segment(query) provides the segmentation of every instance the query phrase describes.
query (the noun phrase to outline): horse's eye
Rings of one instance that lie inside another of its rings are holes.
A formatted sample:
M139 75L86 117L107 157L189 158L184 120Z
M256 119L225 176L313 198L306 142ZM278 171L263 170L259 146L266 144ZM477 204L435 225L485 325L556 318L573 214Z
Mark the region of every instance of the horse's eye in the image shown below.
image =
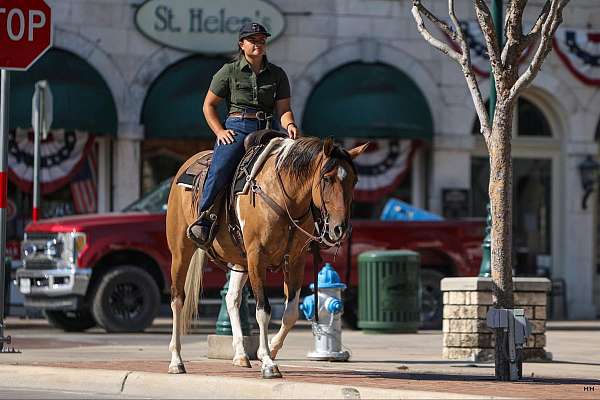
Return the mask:
M323 178L324 182L328 184L331 184L333 180L333 178L331 176L327 175L326 174Z

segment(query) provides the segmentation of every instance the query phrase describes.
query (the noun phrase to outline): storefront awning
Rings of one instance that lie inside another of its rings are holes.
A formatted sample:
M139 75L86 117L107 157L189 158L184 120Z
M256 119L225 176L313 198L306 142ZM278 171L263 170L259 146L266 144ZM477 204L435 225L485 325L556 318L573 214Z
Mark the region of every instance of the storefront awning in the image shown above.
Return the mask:
M227 60L220 58L208 58L201 56L192 56L170 67L161 74L152 85L148 92L142 111L141 123L145 126L145 138L192 139L208 139L213 140L215 137L205 121L202 110L203 102L213 76L223 65ZM226 111L225 101L221 103L220 114L224 119Z
M414 139L431 140L433 133L432 117L426 100L416 84L405 74L391 66L379 64L353 63L344 66L328 74L314 89L308 99L303 118L303 130L307 135L345 137Z
M89 64L85 60L74 54L60 49L51 49L26 72L11 72L10 105L10 129L21 128L31 128L32 98L36 81L47 80L53 95L53 129L76 130L85 131L97 134L115 135L117 131L117 112L111 92L100 74Z

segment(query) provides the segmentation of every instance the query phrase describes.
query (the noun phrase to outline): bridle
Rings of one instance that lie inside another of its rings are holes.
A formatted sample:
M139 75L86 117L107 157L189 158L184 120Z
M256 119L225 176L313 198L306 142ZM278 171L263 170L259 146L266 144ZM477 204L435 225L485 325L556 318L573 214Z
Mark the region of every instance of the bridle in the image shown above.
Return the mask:
M331 241L328 234L330 225L329 221L330 219L325 200L323 190L323 183L325 175L321 166L320 168L319 191L321 207L317 207L313 197L311 200L308 211L304 213L302 217L298 218L294 218L291 214L287 203L288 195L284 188L283 182L279 170L276 170L277 179L281 192L283 193L284 205L287 215L293 226L304 234L308 238L308 242L305 244L304 249L311 242L316 242L322 248L328 248L337 247L338 249L345 238L349 236L352 228L349 222L349 217L347 214L345 224L348 230L336 241ZM302 221L309 212L312 214L316 234L309 233L300 226L298 222Z
M339 248L341 244L349 235L351 231L351 225L349 222L349 209L343 225L347 226L347 230L343 234L336 242L329 240L330 218L323 192L323 183L325 175L325 172L321 170L321 177L319 181L319 194L321 201L321 207L317 208L314 202L314 199L311 200L311 210L313 217L317 239L316 240L320 245L322 247L328 248L335 247Z

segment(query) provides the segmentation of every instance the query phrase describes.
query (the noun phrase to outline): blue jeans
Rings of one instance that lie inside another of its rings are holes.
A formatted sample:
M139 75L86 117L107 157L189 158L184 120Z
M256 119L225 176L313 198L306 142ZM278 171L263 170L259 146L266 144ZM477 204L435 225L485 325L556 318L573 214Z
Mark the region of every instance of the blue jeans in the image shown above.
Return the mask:
M234 137L234 142L229 144L215 144L214 151L211 164L209 168L203 190L199 212L206 211L213 203L217 194L227 186L232 183L233 176L238 165L245 153L244 144L244 140L248 134L266 127L266 121L259 121L255 119L242 119L238 117L228 117L225 123L225 128L233 130L236 134Z

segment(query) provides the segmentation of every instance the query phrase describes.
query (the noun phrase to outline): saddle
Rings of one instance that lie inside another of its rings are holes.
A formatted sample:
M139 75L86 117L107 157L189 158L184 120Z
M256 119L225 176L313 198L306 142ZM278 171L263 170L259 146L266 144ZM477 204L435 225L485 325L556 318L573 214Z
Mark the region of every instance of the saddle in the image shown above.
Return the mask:
M234 205L236 196L248 193L251 182L273 150L280 144L283 139L288 137L286 133L274 130L265 129L249 134L244 141L246 152L236 169L232 183L216 196L215 202L208 211L212 214L218 214L220 210L225 209L228 230L234 243L238 248L241 255L245 257L245 251L241 229ZM191 192L193 205L199 214L198 207L208 170L212 160L212 151L208 151L202 155L180 175L176 178L176 184L184 187ZM230 270L226 263L216 256L212 243L218 232L219 228L215 223L210 235L210 245L206 250L210 258L220 267L225 270Z

